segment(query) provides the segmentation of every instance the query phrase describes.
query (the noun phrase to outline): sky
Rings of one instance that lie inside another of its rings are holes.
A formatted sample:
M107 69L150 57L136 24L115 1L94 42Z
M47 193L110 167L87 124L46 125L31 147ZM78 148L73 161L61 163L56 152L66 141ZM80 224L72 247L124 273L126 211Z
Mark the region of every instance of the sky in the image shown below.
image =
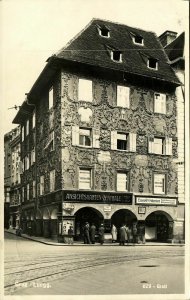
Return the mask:
M11 123L17 112L15 109L8 109L16 105L21 105L25 98L25 93L29 92L32 86L45 66L47 58L59 50L94 18L100 18L117 22L155 32L158 36L166 30L177 31L179 34L187 28L189 19L188 12L188 1L177 0L91 0L4 0L0 2L0 20L1 54L0 59L1 67L1 86L0 95L2 106L0 116L0 129L3 134L13 129L16 125Z

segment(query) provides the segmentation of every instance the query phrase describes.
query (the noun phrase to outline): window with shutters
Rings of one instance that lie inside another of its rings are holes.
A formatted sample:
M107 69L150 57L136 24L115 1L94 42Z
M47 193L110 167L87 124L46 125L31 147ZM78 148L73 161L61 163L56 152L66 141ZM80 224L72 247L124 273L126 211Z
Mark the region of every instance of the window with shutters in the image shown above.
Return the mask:
M27 201L29 201L30 193L30 186L31 185L27 184L27 193L26 197Z
M91 179L91 169L80 168L79 171L79 189L87 189L87 190L91 189L91 184L92 186Z
M130 104L129 98L129 94L130 90L129 87L121 86L118 85L117 88L117 106L123 107L125 108L129 108Z
M118 172L117 175L117 191L128 191L128 173Z
M50 192L53 192L55 189L55 170L51 170L53 171L50 171Z
M172 155L172 138L166 137L167 138L159 137L155 137L153 138L149 138L149 153L151 153L163 155Z
M36 196L36 181L34 179L33 184L33 198L37 197Z
M92 145L92 136L91 129L79 128L79 145L89 147L93 146Z
M154 174L154 194L166 194L166 175L164 174Z
M44 193L44 175L40 176L40 195L43 195Z
M98 128L94 128L92 129L76 126L72 126L72 145L74 146L89 147L98 148L100 147L99 142L100 131Z
M78 92L78 100L81 101L85 101L92 102L92 82L91 80L83 79L79 79Z
M129 134L117 133L117 149L120 150L128 150L129 148Z
M136 133L124 133L115 131L111 131L111 149L114 150L120 150L125 151L136 152Z
M49 111L53 106L53 86L49 91Z
M166 114L166 96L165 94L155 93L154 96L154 112L157 113Z

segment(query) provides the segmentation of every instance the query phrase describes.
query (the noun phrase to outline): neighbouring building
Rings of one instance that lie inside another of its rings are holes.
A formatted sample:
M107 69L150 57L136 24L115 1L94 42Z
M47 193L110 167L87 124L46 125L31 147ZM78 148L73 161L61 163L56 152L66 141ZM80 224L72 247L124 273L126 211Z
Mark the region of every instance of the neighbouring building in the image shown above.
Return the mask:
M124 223L133 229L137 229L139 242L152 240L178 242L184 240L184 216L182 219L181 206L178 200L178 166L176 162L178 155L177 103L176 88L181 87L181 82L174 71L159 39L154 33L120 24L94 18L69 44L47 60L47 64L29 92L13 122L21 125L21 158L23 165L23 173L21 179L21 203L22 211L20 217L23 231L39 236L50 237L66 241L69 226L73 225L75 239L82 239L82 229L86 221L98 227L103 222L108 237L113 223L118 228Z
M19 213L20 197L20 175L21 171L20 158L20 126L18 126L12 130L4 136L4 191L5 195L4 206L4 226L7 228L15 228L18 223L19 225L19 219L20 211Z

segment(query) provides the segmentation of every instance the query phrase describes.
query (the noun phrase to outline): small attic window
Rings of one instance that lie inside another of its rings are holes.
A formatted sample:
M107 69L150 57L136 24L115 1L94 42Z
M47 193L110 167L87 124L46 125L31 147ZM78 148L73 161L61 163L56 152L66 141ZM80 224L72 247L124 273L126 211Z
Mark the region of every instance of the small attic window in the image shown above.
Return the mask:
M133 43L135 44L144 45L144 40L142 36L136 35L133 37Z
M147 62L147 66L148 68L158 70L158 63L157 59L151 58L149 58Z
M100 36L108 38L110 37L110 30L105 26L101 26L103 27L98 26L98 31Z
M111 59L116 62L122 62L122 55L121 51L117 50L112 50L111 53Z

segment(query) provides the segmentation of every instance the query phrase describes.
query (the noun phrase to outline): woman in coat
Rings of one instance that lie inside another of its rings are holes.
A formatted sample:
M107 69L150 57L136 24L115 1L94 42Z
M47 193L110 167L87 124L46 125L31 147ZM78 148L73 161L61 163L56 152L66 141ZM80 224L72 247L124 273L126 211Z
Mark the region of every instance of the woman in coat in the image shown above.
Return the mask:
M90 237L92 244L95 244L95 240L96 228L94 224L92 222L92 224L90 228Z
M99 228L99 233L98 231L99 235L99 241L101 245L104 243L104 227L102 223Z
M127 234L125 225L122 225L120 228L119 232L120 234L120 245L125 245L126 237Z
M113 223L111 231L112 237L112 243L117 241L117 229Z

